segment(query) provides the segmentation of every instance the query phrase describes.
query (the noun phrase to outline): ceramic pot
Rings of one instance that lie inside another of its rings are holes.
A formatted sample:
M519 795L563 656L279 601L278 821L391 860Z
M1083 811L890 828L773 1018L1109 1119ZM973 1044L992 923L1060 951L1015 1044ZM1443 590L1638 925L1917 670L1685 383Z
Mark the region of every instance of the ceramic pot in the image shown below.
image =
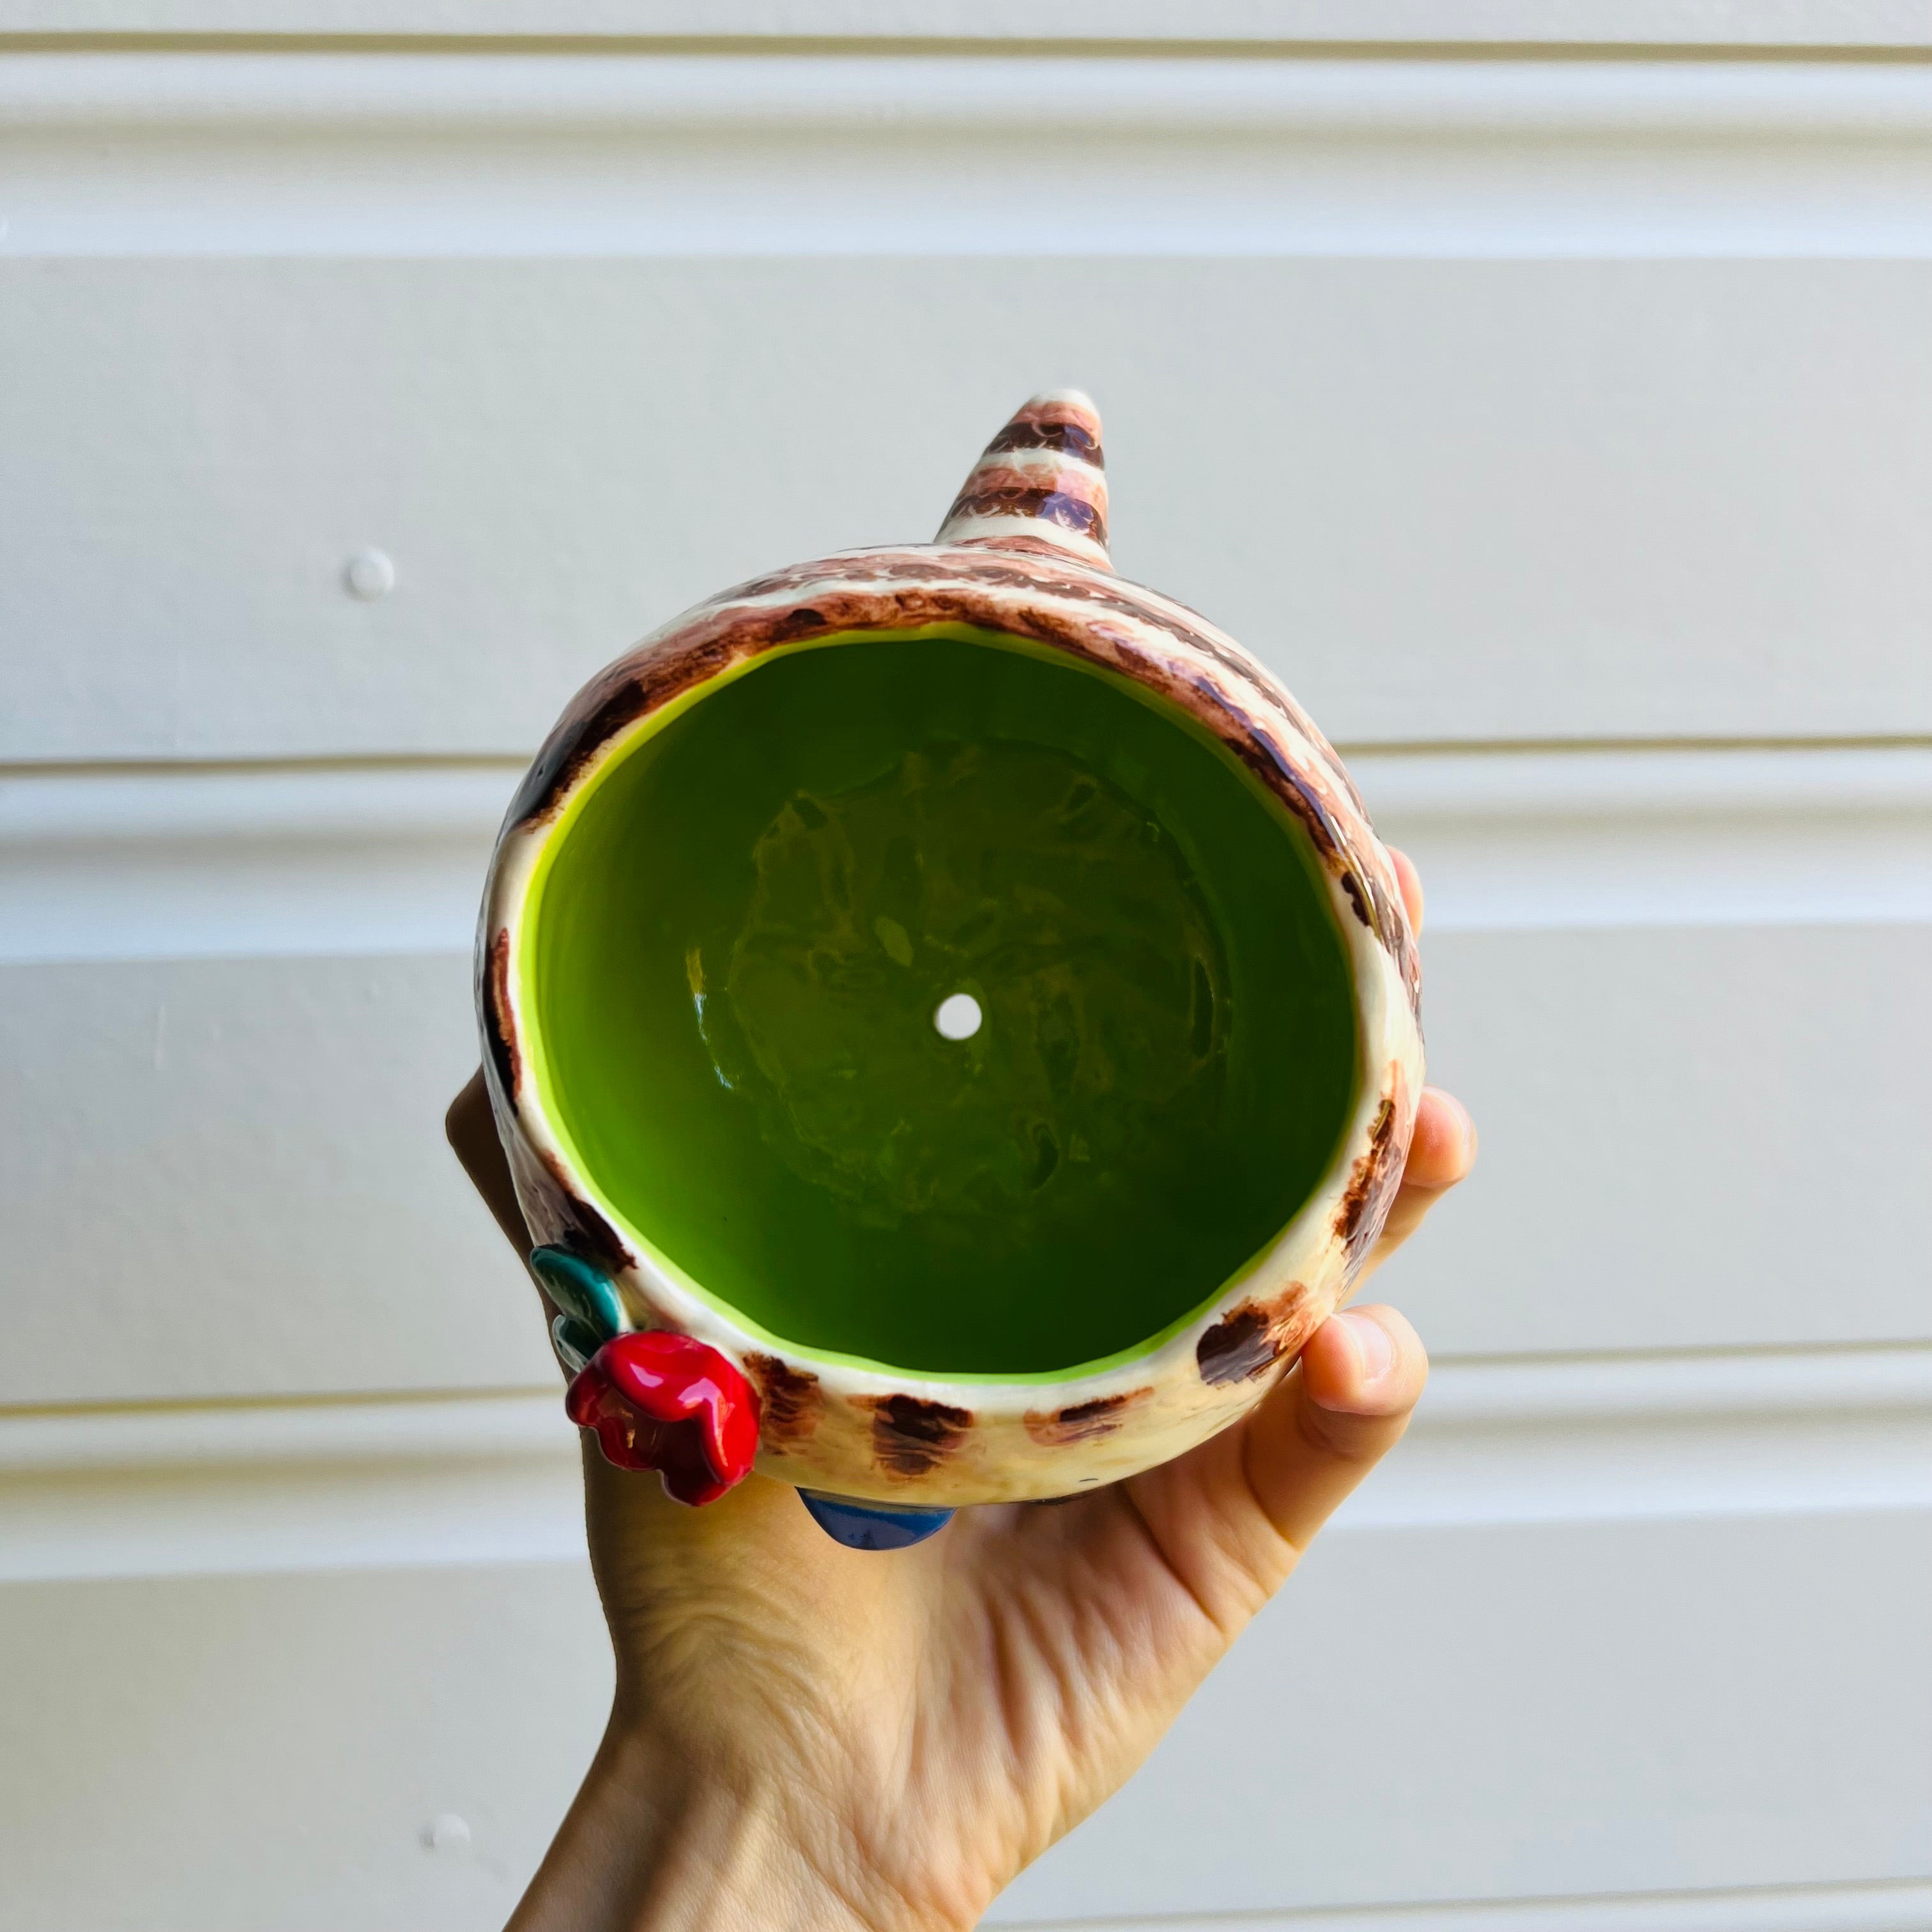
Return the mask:
M773 572L688 610L601 673L571 704L520 784L494 850L479 927L476 984L489 1091L572 1383L569 1411L620 1464L659 1468L674 1495L703 1502L755 1467L801 1489L834 1533L858 1542L908 1540L958 1504L1059 1496L1121 1478L1188 1450L1256 1403L1341 1299L1382 1228L1405 1161L1423 1077L1416 954L1391 865L1336 754L1288 694L1252 656L1188 608L1117 578L1108 560L1100 418L1082 394L1035 398L992 441L932 544L854 550Z

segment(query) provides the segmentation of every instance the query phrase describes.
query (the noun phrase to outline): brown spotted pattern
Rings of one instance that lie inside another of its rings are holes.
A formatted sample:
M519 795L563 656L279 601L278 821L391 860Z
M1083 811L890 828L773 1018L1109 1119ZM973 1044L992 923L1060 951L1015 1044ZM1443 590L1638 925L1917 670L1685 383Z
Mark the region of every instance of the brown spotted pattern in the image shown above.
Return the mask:
M850 552L764 575L688 610L593 679L563 715L519 789L494 862L475 979L488 1087L532 1240L562 1243L613 1272L637 1320L692 1334L740 1361L760 1392L770 1474L835 1493L944 1504L1046 1497L1121 1478L1186 1450L1246 1412L1335 1306L1382 1229L1400 1178L1423 1075L1416 954L1393 867L1339 758L1293 699L1253 658L1192 609L1114 576L1104 546L1106 497L1099 418L1084 398L1064 394L1034 399L992 440L937 544ZM1360 989L1365 1070L1386 1070L1365 1090L1346 1148L1316 1197L1247 1280L1196 1324L1144 1358L1048 1389L910 1377L790 1348L787 1361L649 1257L639 1260L565 1160L538 1096L520 1082L520 1003L529 996L512 969L530 862L576 785L655 712L764 652L876 628L914 634L956 624L1011 636L1132 680L1212 733L1301 826L1328 877Z
M1250 1298L1241 1302L1202 1336L1196 1350L1196 1364L1202 1381L1210 1386L1226 1386L1258 1377L1281 1360L1297 1354L1318 1322L1312 1298L1304 1284L1294 1281L1280 1293L1262 1300Z
M879 1468L898 1477L922 1477L957 1451L974 1419L969 1410L903 1394L880 1398L861 1398L855 1406L871 1412L873 1456Z
M554 1192L543 1203L555 1222L554 1228L541 1232L532 1227L539 1244L565 1246L613 1277L634 1266L636 1260L600 1212L578 1196L557 1156L546 1150L540 1157Z
M505 928L497 932L488 950L486 970L480 989L485 1043L506 1094L514 1098L520 1086L521 1067L508 987L510 934Z
M1251 1300L1240 1304L1202 1336L1196 1348L1196 1360L1202 1381L1213 1386L1235 1383L1261 1374L1273 1365L1278 1354L1266 1312Z
M1223 740L1301 824L1362 922L1391 955L1414 1004L1419 1000L1420 966L1394 880L1362 813L1358 795L1331 749L1280 687L1238 647L1169 599L1070 561L986 545L851 553L754 580L699 608L592 680L548 740L512 806L512 824L544 822L605 744L639 718L725 668L778 646L850 631L960 622L1028 638L1135 679L1203 724ZM1275 710L1315 754L1298 759L1266 718ZM1136 637L1108 619L1130 620ZM1207 658L1214 676L1188 662ZM1151 648L1166 640L1180 650Z
M1124 1425L1129 1409L1150 1399L1154 1393L1150 1385L1069 1405L1052 1412L1028 1412L1022 1420L1030 1438L1045 1447L1058 1447L1092 1441L1115 1432Z
M1354 1162L1347 1186L1336 1210L1334 1225L1351 1270L1358 1264L1380 1234L1401 1180L1413 1124L1413 1114L1404 1105L1405 1084L1400 1066L1390 1068L1390 1082L1376 1111L1367 1149Z
M824 1396L819 1377L766 1353L752 1352L743 1357L742 1368L758 1390L761 1400L761 1440L765 1446L781 1450L806 1441L815 1432L824 1410Z

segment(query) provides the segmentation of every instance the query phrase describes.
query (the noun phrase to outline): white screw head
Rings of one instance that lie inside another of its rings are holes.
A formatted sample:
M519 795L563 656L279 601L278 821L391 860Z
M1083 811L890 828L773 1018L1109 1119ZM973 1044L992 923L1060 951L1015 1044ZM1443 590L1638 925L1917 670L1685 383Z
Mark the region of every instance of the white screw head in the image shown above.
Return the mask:
M983 1016L980 1004L970 994L959 992L950 996L940 1003L934 1015L934 1024L941 1036L956 1042L971 1037L980 1029Z
M376 602L388 594L396 583L396 569L392 560L384 551L372 548L357 551L347 560L343 572L344 586L351 595L363 601Z
M437 1852L458 1852L467 1849L471 1841L472 1832L465 1819L453 1813L439 1815L422 1832L422 1840L426 1847Z

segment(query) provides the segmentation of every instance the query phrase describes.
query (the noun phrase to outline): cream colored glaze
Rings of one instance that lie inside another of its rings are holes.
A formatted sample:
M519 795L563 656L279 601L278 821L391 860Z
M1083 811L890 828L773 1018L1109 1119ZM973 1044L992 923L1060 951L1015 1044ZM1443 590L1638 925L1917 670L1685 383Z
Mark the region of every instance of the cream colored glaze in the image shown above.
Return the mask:
M1385 1217L1406 1156L1424 1076L1415 952L1393 868L1337 757L1290 697L1249 654L1186 608L1115 578L1107 560L1098 415L1078 392L1055 392L1027 404L976 466L936 544L849 552L739 586L686 612L609 667L579 694L545 744L498 840L478 931L477 990L491 1102L532 1238L604 1259L637 1326L676 1328L716 1347L743 1369L763 1397L760 1471L800 1486L860 1498L932 1507L1049 1497L1118 1480L1182 1453L1244 1414L1279 1378L1311 1332L1345 1298ZM520 920L533 866L566 800L658 711L764 650L848 629L914 629L949 621L1028 638L1130 676L1204 724L1261 776L1314 839L1354 972L1362 1050L1360 1094L1349 1130L1324 1181L1253 1269L1156 1351L1130 1362L1048 1384L914 1378L772 1348L657 1263L572 1161L518 1064Z

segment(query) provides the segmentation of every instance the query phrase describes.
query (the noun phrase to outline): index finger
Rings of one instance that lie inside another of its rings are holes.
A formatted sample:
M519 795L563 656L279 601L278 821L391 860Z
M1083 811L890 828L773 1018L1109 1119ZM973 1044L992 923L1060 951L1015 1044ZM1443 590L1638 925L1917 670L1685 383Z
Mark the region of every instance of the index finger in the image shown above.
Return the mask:
M531 1242L517 1198L508 1162L496 1128L480 1066L448 1108L445 1122L446 1138L460 1162L521 1261L528 1257Z
M1412 1326L1394 1309L1378 1304L1332 1316L1311 1337L1294 1369L1246 1419L1245 1471L1255 1498L1279 1534L1297 1552L1303 1551L1322 1525L1403 1433L1427 1376L1427 1355Z
M1422 932L1425 907L1424 891L1418 869L1405 851L1391 846L1388 849L1412 932L1418 938Z

